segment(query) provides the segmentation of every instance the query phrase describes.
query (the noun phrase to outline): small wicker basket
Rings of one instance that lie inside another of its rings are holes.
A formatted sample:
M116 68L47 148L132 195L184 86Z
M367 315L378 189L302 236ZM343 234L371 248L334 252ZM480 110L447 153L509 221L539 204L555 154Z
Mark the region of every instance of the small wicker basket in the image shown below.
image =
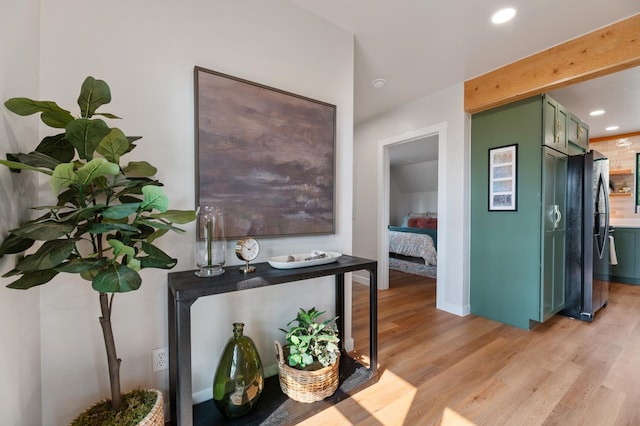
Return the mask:
M276 356L278 364L280 386L282 391L292 399L299 402L309 403L322 400L329 396L333 395L337 389L339 384L339 358L330 366L311 371L295 369L286 364L282 346L279 341L275 341L276 352Z

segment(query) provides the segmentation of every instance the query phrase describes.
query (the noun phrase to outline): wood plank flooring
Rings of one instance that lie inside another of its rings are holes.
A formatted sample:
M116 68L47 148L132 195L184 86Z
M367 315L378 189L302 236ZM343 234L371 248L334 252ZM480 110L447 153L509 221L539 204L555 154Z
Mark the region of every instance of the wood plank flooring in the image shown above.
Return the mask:
M592 324L557 315L529 332L471 315L460 317L435 309L435 280L391 271L389 290L379 292L379 382L348 399L306 420L303 425L559 425L640 425L640 286L611 283L609 306L598 312ZM354 283L353 322L356 354L368 354L368 286Z

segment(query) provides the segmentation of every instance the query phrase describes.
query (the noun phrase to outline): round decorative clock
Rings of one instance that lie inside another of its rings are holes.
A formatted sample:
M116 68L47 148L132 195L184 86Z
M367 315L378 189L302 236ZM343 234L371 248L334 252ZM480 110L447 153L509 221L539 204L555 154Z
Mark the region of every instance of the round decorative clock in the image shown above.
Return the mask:
M240 239L236 242L235 251L237 257L241 260L245 261L246 265L240 268L240 271L244 273L254 272L256 269L255 267L250 265L249 263L257 258L260 248L258 241L250 237Z

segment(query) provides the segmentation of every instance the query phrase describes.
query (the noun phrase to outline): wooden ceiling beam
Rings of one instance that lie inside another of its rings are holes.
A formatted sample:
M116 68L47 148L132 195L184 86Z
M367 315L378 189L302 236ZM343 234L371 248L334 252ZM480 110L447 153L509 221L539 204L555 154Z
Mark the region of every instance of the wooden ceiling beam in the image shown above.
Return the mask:
M640 13L618 22L528 57L467 81L464 85L464 97L465 111L472 114L562 87L640 65Z
M638 132L632 132L620 134L606 136L594 138L589 139L589 143L595 143L608 141L618 139L640 136L640 131L636 131Z

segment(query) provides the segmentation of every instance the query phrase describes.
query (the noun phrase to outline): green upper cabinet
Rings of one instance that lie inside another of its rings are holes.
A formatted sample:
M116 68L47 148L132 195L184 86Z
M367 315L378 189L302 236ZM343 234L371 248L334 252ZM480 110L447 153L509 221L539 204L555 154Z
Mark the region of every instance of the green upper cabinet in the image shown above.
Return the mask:
M567 133L568 114L566 110L552 98L547 95L542 95L543 105L543 123L544 133L543 144L556 150L562 153L568 154L569 152Z
M564 306L566 223L567 146L566 141L566 124L567 112L549 96L537 96L473 115L471 131L471 228L470 291L471 313L526 329L549 318ZM488 209L489 179L488 165L489 149L517 144L516 183L517 211L493 211Z
M569 114L567 118L567 139L569 154L573 152L580 153L588 151L589 136L588 126L573 114Z

